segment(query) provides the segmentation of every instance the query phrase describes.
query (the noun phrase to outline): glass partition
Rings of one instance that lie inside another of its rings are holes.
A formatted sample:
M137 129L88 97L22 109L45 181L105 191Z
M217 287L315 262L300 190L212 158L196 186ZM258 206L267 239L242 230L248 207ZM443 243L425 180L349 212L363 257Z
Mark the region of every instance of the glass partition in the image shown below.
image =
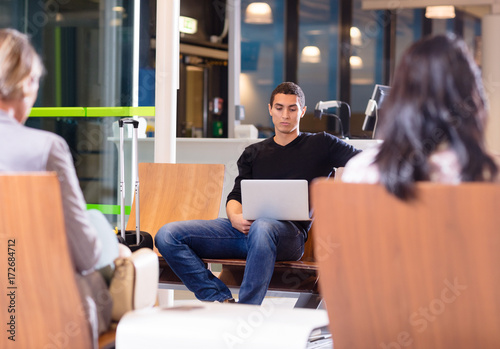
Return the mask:
M352 112L351 117L351 133L353 137L361 137L359 138L371 137L371 135L361 130L365 115L364 114L368 101L372 94L375 84L384 84L383 78L384 70L384 50L385 46L384 37L384 31L390 23L390 18L386 16L385 11L367 11L361 9L361 0L353 0L353 15L351 31L351 55L350 59L351 73L351 99L350 103Z
M48 1L1 1L0 6L0 27L12 27L28 34L31 38L33 44L42 57L47 72L40 84L39 96L32 113L33 117L28 119L27 126L48 130L61 135L69 145L83 192L88 204L108 205L108 212L116 213L118 180L118 154L115 144L107 138L113 137L114 122L120 118L122 114L94 117L90 114L74 116L89 107L130 107L133 102L134 18L134 0ZM111 221L115 220L114 216L107 216Z
M298 82L305 94L306 98L307 113L301 122L301 130L310 132L327 131L329 124L328 115L319 120L313 117L316 103L320 101L338 100L338 73L339 51L339 0L328 0L320 3L309 1L300 1L299 15L298 70Z
M271 93L276 86L283 81L284 75L283 71L284 59L284 0L277 0L267 1L271 9L271 19L263 23L255 23L248 19L246 11L252 0L241 0L241 65L240 88L240 103L245 106L245 124L252 124L258 128L260 137L271 136L272 125L267 107Z

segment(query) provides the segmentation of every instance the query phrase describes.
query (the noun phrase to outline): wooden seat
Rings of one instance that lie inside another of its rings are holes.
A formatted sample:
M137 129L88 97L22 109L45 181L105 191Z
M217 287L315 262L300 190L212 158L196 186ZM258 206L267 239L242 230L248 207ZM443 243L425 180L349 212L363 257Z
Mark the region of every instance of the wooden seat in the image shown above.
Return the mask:
M387 193L384 187L378 185L335 183L330 180L319 180L312 184L312 201L316 216L315 227L316 238L315 251L319 267L321 292L329 314L330 326L336 348L486 348L498 348L500 341L500 299L497 294L500 284L499 256L500 246L500 184L470 183L452 186L429 183L418 183L418 199L411 202L404 202Z
M164 225L171 222L198 219L206 220L217 218L221 199L224 177L224 164L178 164L156 163L139 163L140 194L140 229L149 233L154 237L159 229ZM126 228L128 230L135 230L136 223L135 210L135 197ZM155 251L160 255L155 246Z
M196 219L214 219L218 217L222 196L223 185L233 186L233 183L224 183L224 164L175 164L139 163L140 192L140 228L154 236L163 225L169 222ZM316 307L320 301L317 289L317 282L316 265L313 258L312 236L306 244L304 256L301 261L276 262L275 271L269 288L270 292L292 293L301 295L296 305L302 307ZM219 278L230 288L238 289L241 283L246 260L228 259L203 259L209 268L211 264L219 264L223 266ZM160 257L160 287L171 288L177 288L183 284L168 266L164 260ZM135 217L132 213L127 224L127 229L135 229ZM135 212L135 200L131 212Z
M84 313L74 274L74 268L69 254L64 222L59 183L55 174L38 173L27 175L0 175L0 244L2 251L0 266L2 273L2 310L0 316L3 328L1 340L3 348L47 348L51 347L82 348L86 349L92 347L90 328ZM10 340L8 336L14 336L15 341Z

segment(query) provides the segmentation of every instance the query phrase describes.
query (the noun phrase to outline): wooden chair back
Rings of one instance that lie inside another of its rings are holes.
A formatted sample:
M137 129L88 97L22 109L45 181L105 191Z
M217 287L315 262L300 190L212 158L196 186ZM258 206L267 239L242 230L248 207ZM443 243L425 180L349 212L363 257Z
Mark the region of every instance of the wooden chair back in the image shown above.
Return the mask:
M38 173L18 175L0 174L0 245L2 249L0 259L0 270L2 270L2 309L0 316L3 330L0 342L2 348L92 348L90 328L87 322L74 274L74 268L70 258L65 230L60 188L56 174Z
M315 261L314 250L314 236L315 224L313 224L310 230L308 235L308 239L305 243L304 249L304 253L301 259L303 261L309 262L313 262ZM340 167L336 169L335 174L333 178L334 181L340 181L344 168L345 167Z
M500 184L470 183L452 186L429 183L418 183L418 200L407 202L399 201L380 185L335 183L331 180L318 180L312 186L312 202L316 213L315 230L315 254L319 269L320 291L325 301L336 348L498 348L500 341L500 298L498 294L500 283L499 253L500 249Z
M164 225L170 222L197 219L214 219L218 217L222 193L224 177L224 164L177 164L155 163L139 163L140 198L140 229L149 233L154 237L159 229ZM136 203L134 199L126 229L135 230L136 219L135 214L135 207ZM155 251L158 252L155 246Z
M310 230L308 235L308 239L305 244L304 249L304 253L301 259L302 261L313 262L315 261L314 250L314 235L315 224L313 224ZM335 181L340 181L344 168L345 167L340 167L336 169L333 179Z

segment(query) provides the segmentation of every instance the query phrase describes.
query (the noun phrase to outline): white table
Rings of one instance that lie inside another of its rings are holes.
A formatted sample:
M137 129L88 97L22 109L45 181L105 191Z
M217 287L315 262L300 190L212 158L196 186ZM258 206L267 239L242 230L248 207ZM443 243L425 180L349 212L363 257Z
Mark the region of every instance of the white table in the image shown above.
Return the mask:
M280 349L305 349L308 344L308 339L313 331L328 326L328 316L326 310L298 309L288 309L272 303L259 306L237 304L203 303L199 305L165 308L153 308L127 313L119 322L116 334L116 345L117 349L148 348L163 348L190 349L195 348L212 349L235 348L243 349L256 348L262 349L269 348Z

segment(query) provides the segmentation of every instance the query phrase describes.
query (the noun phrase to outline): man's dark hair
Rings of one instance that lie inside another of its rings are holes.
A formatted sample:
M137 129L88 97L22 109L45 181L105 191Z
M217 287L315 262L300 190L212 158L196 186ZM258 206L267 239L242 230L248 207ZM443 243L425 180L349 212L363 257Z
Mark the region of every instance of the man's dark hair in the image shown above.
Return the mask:
M305 105L305 97L304 93L300 87L296 84L292 82L283 82L276 87L272 93L270 99L270 104L272 108L275 96L275 95L280 93L283 94L292 95L296 95L299 99L299 104L302 109Z

